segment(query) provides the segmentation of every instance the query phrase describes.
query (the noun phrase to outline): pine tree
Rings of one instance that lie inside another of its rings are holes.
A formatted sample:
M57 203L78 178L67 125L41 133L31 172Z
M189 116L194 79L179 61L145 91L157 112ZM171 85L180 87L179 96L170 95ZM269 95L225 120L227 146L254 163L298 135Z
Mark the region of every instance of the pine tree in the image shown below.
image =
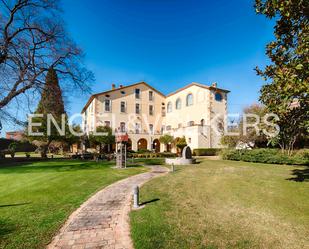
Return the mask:
M56 121L60 128L62 127L61 123L63 113L65 116L65 128L66 132L68 127L67 122L67 117L65 111L61 88L60 88L58 79L56 71L52 68L49 68L46 78L45 83L38 106L34 114L43 114L43 117L36 117L32 119L32 122L41 123L41 126L37 127L34 127L33 132L42 132L44 136L36 136L31 139L35 139L41 150L41 156L46 157L49 146L53 141L65 141L65 136L60 135L56 128L51 121L51 129L50 134L48 134L47 127L47 115L51 114Z

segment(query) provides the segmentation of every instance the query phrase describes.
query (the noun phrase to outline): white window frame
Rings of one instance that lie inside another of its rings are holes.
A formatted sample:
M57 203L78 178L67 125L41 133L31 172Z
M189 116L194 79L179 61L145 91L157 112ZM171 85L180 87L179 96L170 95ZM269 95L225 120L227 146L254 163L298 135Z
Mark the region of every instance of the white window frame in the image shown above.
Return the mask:
M192 93L188 93L186 97L186 106L192 106L194 103L194 98ZM189 103L188 98L190 96L192 96L192 103Z
M148 110L149 108L149 115L152 116L154 115L154 105L151 104L151 106L150 104ZM152 114L150 111L150 107L152 106Z
M121 132L126 132L126 122L120 122L120 126L119 125L120 131ZM123 128L124 126L124 129L122 129L122 125L121 124L124 124Z
M135 88L134 92L135 96L135 100L136 99L141 99L141 92L140 88ZM137 98L137 91L136 93L137 89L139 91L138 96L140 97Z
M105 99L104 102L104 112L109 112L113 111L112 110L112 103L111 99ZM109 110L107 111L106 108L106 101L109 101Z
M120 104L120 113L126 113L127 111L127 106L126 101L121 101ZM124 111L122 111L122 103L124 103Z
M171 113L173 108L172 107L172 103L170 100L167 104L166 112L169 113ZM169 107L170 107L170 108L169 109Z
M182 100L179 98L177 98L175 104L175 108L176 110L180 110L182 107ZM179 109L178 106L178 102L179 104Z
M141 104L139 103L135 103L135 112L137 114L141 114ZM139 112L136 111L138 109L136 108L138 104L139 108L138 107Z
M149 101L154 101L154 91L150 90L148 93L149 96ZM151 99L150 97L151 95L152 97ZM151 93L151 94L150 95L150 93Z

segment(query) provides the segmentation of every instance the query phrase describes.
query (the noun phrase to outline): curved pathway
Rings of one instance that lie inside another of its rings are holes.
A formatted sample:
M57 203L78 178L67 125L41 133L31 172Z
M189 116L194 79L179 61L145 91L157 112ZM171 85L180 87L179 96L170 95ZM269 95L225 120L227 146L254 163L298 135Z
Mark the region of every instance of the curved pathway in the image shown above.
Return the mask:
M128 215L131 209L131 204L133 189L136 184L140 186L144 183L153 178L165 174L168 169L160 166L151 166L151 172L139 174L125 179L108 186L94 195L83 204L72 214L53 240L46 248L51 249L57 248L70 249L95 248L118 249L127 249L134 248L130 236L129 216Z

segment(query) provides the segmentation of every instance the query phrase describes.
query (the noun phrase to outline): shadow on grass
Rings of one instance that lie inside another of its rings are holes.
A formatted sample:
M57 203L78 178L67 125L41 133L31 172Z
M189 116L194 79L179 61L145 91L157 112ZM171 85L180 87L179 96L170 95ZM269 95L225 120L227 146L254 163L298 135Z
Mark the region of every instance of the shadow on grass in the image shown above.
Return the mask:
M2 238L4 236L11 233L15 230L16 230L15 226L14 225L3 220L0 220L0 238ZM0 240L1 241L3 239L0 239Z
M151 204L150 203L156 202L160 200L159 198L156 198L154 199L140 203L141 207L143 205Z
M160 158L137 158L139 159L134 159L133 163L137 163L143 165L163 165L165 163L164 159Z
M0 205L0 208L9 207L21 206L24 205L31 204L31 202L26 202L24 203L10 204Z
M125 167L130 168L140 168L143 166L139 164L127 164L127 166Z
M292 170L292 173L293 177L287 179L287 180L299 182L309 182L309 166L305 167L307 168L300 169L296 169Z
M19 165L5 167L1 167L0 169L0 173L3 174L8 174L15 173L13 174L24 173L31 173L52 172L71 172L81 170L97 169L108 168L114 165L114 163L112 162L100 162L98 163L90 161L83 162L81 161L75 161L71 162L65 161L48 161L50 162L28 163L29 162Z

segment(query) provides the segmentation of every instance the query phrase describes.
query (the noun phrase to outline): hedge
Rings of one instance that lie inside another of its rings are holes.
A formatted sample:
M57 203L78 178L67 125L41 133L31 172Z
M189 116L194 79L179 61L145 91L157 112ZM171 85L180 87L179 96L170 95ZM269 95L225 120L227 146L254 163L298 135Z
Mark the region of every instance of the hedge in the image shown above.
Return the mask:
M199 149L194 149L193 151L193 155L196 156L214 156L218 155L221 150L222 149L214 148L197 148Z
M127 155L128 157L141 158L162 158L171 157L175 157L178 156L174 153L169 152L153 153L141 153L137 152L135 153L128 153Z
M34 152L36 148L37 147L33 145L26 141L17 141L9 139L4 138L0 138L0 151L2 150L6 150L8 149L10 144L12 143L16 143L16 152Z
M309 165L309 150L302 150L296 151L293 155L289 156L287 154L283 153L278 149L254 149L252 150L225 150L221 152L222 159L227 160L243 161L250 162L264 163L275 164L300 165Z

